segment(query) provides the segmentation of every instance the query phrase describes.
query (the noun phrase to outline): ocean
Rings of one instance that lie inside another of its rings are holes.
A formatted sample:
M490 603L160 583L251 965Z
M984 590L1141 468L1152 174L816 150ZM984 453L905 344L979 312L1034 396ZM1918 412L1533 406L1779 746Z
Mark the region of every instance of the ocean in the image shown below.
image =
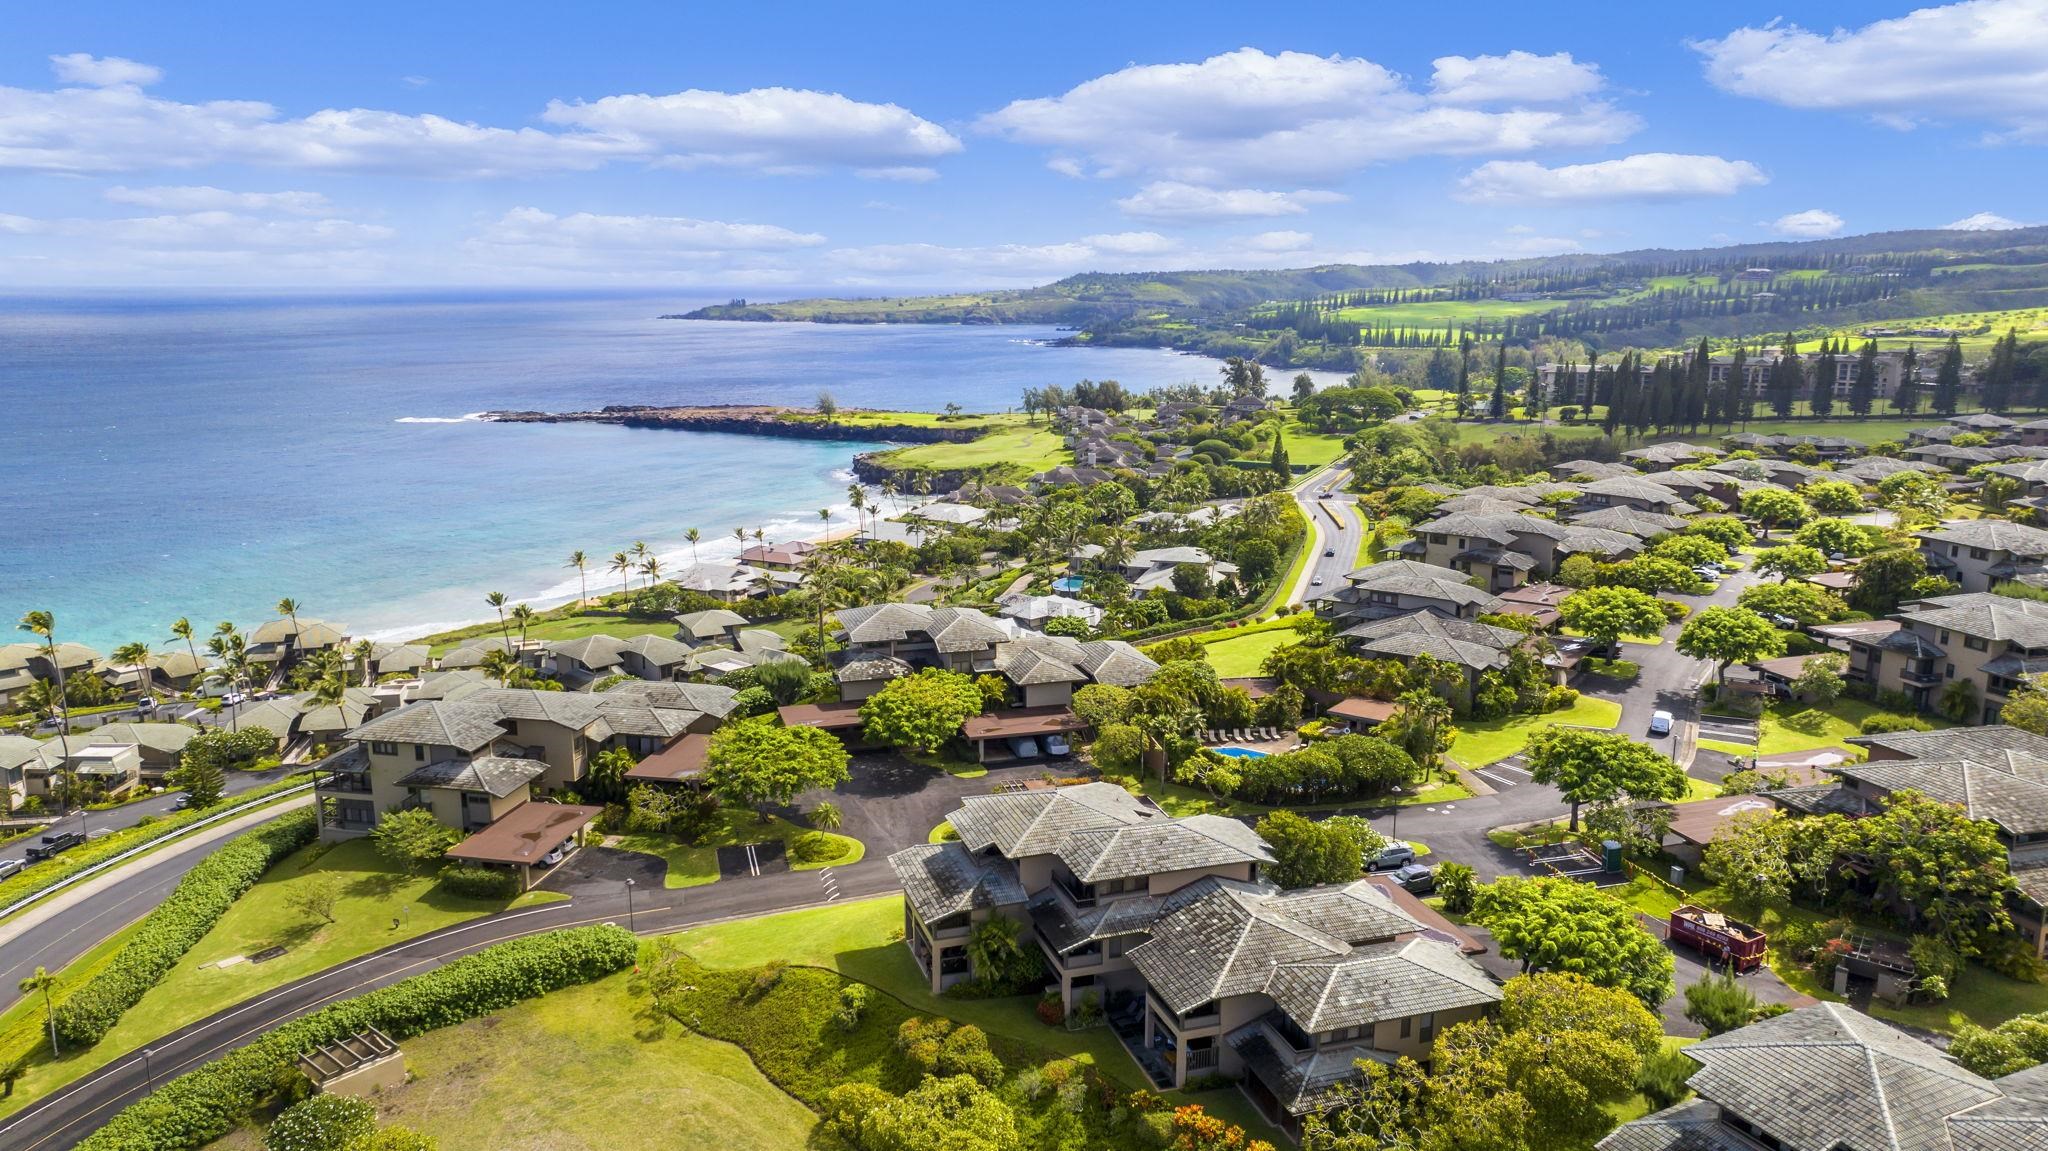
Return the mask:
M579 548L592 558L591 589L618 586L603 570L608 556L644 539L672 572L692 561L684 530L700 529L700 559L734 554L733 528L765 527L773 539L817 535L820 507L846 522L850 457L873 446L590 425L492 424L472 417L496 409L573 410L613 404L809 403L828 390L842 406L937 410L952 401L975 413L1015 408L1025 387L1112 377L1135 389L1216 377L1214 362L1157 350L1056 348L1052 328L742 324L657 319L708 301L671 295L417 295L368 297L95 296L0 299L0 501L0 616L11 622L32 608L55 612L60 637L108 651L129 640L166 647L171 620L186 615L203 632L222 619L253 628L287 595L309 616L380 638L407 637L489 617L488 591L542 606L575 597L579 585L566 557Z

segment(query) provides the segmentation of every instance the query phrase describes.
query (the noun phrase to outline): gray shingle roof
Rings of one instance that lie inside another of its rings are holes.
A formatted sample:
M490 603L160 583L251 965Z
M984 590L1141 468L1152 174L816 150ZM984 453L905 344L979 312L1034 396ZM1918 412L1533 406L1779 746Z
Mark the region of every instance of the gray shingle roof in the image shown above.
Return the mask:
M1703 1065L1687 1082L1699 1095L1733 1111L1799 1151L1948 1151L1947 1117L2001 1097L1995 1085L1965 1070L1930 1045L1840 1003L1820 1003L1706 1039L1684 1050Z
M1986 593L1968 593L1934 598L1908 607L1903 613L1914 623L1950 631L1997 641L2011 641L2023 647L2048 646L2048 603Z
M1926 732L1904 731L1847 737L1847 742L1865 747L1880 748L1911 758L1966 758L1982 762L1994 762L2009 752L2017 752L2036 759L2048 760L2048 738L2006 724L1972 728L1955 728Z
M398 780L398 786L486 792L495 798L504 798L542 775L549 768L546 763L530 759L484 755L469 761L446 760L429 763Z
M1363 881L1345 886L1284 893L1270 886L1211 878L1202 879L1174 893L1174 905L1153 927L1150 940L1127 953L1154 992L1173 1010L1180 1013L1231 994L1267 993L1276 969L1289 964L1346 959L1359 947L1420 930L1420 925L1398 909L1382 889Z
M1469 621L1451 620L1424 609L1411 614L1361 623L1342 632L1364 653L1405 658L1426 654L1470 668L1483 669L1506 665L1508 651L1527 640L1523 633Z
M1988 764L1966 759L1924 759L1872 761L1838 766L1834 771L1843 777L1883 788L1888 792L1913 789L1943 803L1959 805L1970 818L1993 822L2012 836L2048 833L2048 761L2028 758L2017 764L2005 758Z
M1418 937L1358 947L1342 958L1291 963L1275 969L1265 988L1280 1010L1304 1030L1312 1033L1498 1002L1503 997L1500 988L1454 946L1435 939Z
M977 857L959 843L917 845L889 856L889 861L905 891L907 901L922 923L933 923L959 913L975 910L1020 905L1026 900L1013 863L1005 859Z
M1976 519L1949 522L1916 534L1923 539L2030 555L2048 555L2048 530L2002 520Z
M1081 882L1085 883L1239 864L1272 862L1273 856L1267 843L1241 821L1214 815L1198 815L1167 821L1159 821L1074 833L1053 852Z
M1012 859L1055 852L1075 833L1109 829L1168 819L1163 813L1142 804L1122 788L1101 782L1045 790L965 797L960 808L947 818L970 850L979 851L992 845L1004 856Z
M735 689L718 685L660 681L626 680L590 697L599 709L608 711L614 707L636 705L654 708L702 713L723 719L732 711L737 694Z
M1366 592L1380 592L1446 601L1458 605L1486 605L1498 598L1472 585L1468 574L1452 569L1413 561L1396 559L1384 561L1354 570L1345 577L1356 590Z
M1757 1151L1757 1144L1721 1123L1719 1107L1706 1100L1693 1099L1617 1128L1597 1144L1597 1151Z
M1949 1118L1949 1128L1955 1151L2048 1151L2048 1064L2043 1064L1992 1081L2005 1097Z

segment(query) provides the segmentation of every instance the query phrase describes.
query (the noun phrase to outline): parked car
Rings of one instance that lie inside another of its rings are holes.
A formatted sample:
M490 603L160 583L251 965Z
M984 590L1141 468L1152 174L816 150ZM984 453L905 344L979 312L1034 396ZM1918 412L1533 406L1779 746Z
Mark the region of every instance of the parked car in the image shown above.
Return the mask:
M83 833L76 831L68 831L43 835L38 842L27 849L27 858L30 863L51 858L64 851L85 843L87 838Z
M1375 858L1367 861L1366 866L1368 871L1396 870L1414 863L1417 857L1412 844L1396 840L1388 843Z
M1435 890L1434 868L1419 862L1414 862L1400 868L1393 877L1401 887L1413 894L1420 895L1429 894Z
M1702 565L1691 570L1702 579L1710 582L1719 580L1723 574L1720 568L1709 565Z
M157 709L158 705L156 700L152 697L144 697L137 702L135 709L138 714L145 715L153 714Z
M1764 616L1773 626L1782 630L1797 630L1802 626L1797 619L1780 614L1772 613Z
M1674 718L1671 712L1664 710L1656 710L1653 714L1648 727L1649 734L1653 736L1664 736L1670 734L1674 722Z
M1047 756L1064 757L1071 754L1071 749L1068 741L1064 735L1052 734L1045 737L1044 742L1044 748Z
M173 801L173 811L181 811L189 809L193 804L192 796L188 793L180 792Z
M542 867L551 867L561 862L566 856L571 845L566 840L542 856L539 862Z
M1030 737L1020 737L1009 740L1008 746L1013 756L1020 759L1036 759L1039 755L1039 748L1036 740Z
M19 859L0 860L0 881L8 878L21 871L26 865L24 861Z
M1325 582L1321 576L1314 576L1311 581L1312 586L1320 586Z

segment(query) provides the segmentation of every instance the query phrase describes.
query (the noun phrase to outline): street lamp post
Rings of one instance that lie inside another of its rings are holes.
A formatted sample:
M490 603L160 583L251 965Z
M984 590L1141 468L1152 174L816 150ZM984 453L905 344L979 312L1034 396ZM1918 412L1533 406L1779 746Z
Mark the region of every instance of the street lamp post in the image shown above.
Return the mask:
M1391 838L1398 841L1398 817L1400 808L1399 797L1404 793L1402 788L1397 785L1391 788L1391 793L1395 797L1392 823Z
M152 1049L145 1047L142 1052L145 1065L146 1078L149 1090L154 1091L153 1067L151 1063Z
M636 883L633 878L626 878L625 884L628 907L629 931L637 934L634 916L633 894Z

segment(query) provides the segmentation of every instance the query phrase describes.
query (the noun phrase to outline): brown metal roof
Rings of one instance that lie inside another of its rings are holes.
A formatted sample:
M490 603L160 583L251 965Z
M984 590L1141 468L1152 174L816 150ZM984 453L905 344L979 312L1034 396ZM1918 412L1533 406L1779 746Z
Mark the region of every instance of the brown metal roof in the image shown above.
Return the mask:
M1064 705L1017 709L969 718L963 725L963 732L970 741L1004 738L1029 737L1083 730L1088 725Z
M842 702L817 704L802 704L785 706L779 709L780 718L786 727L804 726L830 730L856 729L862 726L859 702Z
M451 849L447 854L453 858L482 862L531 865L603 813L600 807L529 801L521 805Z
M694 777L702 772L707 764L710 736L692 733L686 735L641 761L625 773L625 778L630 780L674 782Z
M1448 938L1463 954L1474 955L1486 952L1488 948L1437 910L1404 888L1389 875L1370 875L1366 880L1387 892L1392 898L1396 906L1416 920L1426 929L1435 931Z
M1696 846L1704 846L1729 826L1737 816L1753 811L1768 813L1776 809L1776 805L1764 795L1736 795L1676 804L1670 807L1671 819L1669 833Z
M1398 709L1398 705L1392 702L1353 697L1348 697L1326 708L1327 714L1333 717L1370 723L1380 723L1390 719Z

